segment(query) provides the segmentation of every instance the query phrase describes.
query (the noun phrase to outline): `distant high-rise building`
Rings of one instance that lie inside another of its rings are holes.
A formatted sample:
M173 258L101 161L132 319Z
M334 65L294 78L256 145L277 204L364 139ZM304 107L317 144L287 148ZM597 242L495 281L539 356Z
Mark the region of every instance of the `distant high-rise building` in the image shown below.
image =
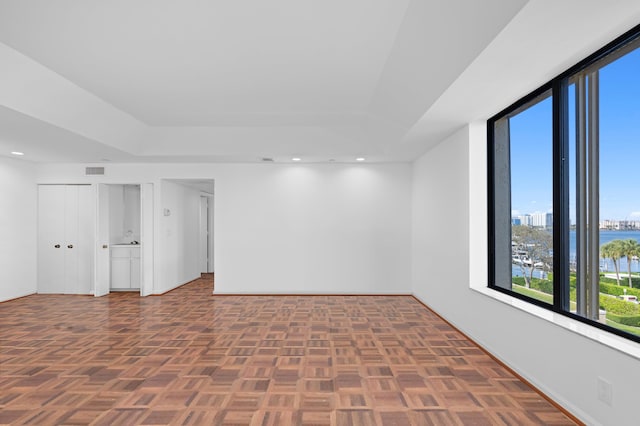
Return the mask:
M520 225L532 227L549 229L553 227L553 213L535 213L533 214L529 214L519 215L512 218L512 225Z
M531 215L531 224L530 226L547 229L552 228L553 224L553 217L552 213L535 213Z
M527 226L532 226L532 220L531 215L527 214L523 214L525 215L521 215L517 216L517 218L520 222L520 225Z

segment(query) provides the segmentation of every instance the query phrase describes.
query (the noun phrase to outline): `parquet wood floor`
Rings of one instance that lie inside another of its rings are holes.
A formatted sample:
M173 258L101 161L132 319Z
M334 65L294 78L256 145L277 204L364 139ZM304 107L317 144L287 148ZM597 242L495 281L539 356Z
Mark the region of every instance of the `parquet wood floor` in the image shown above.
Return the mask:
M0 304L0 424L191 425L568 425L574 422L410 296L211 296L212 281L201 279L161 296L141 298L135 293L114 293L101 298L61 295L35 295Z

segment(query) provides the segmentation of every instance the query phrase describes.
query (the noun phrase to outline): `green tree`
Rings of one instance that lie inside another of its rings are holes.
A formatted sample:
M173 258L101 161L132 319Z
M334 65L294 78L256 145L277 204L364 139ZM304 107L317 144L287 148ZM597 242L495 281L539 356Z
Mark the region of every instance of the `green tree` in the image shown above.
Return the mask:
M616 274L617 285L620 285L620 281L619 262L620 258L623 257L622 248L621 244L622 240L614 240L601 246L600 250L600 254L602 258L608 258L612 260Z
M634 256L640 256L640 244L636 240L632 239L628 239L626 240L620 240L620 249L621 257L626 257L627 262L628 276L628 281L629 287L632 287L631 267L631 263Z
M513 259L519 266L525 279L525 287L529 289L533 276L534 269L541 269L548 272L552 269L553 260L552 257L552 249L553 245L551 233L544 229L536 228L523 225L516 225L512 227L512 241Z

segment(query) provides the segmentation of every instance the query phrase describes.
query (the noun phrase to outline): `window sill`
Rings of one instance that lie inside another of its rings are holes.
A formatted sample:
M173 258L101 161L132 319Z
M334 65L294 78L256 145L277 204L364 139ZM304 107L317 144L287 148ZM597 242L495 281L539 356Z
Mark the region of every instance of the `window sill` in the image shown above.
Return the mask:
M471 289L479 293L528 313L532 315L550 322L614 349L640 360L640 344L573 319L546 309L531 304L527 302L491 289L487 287L473 287L472 285Z

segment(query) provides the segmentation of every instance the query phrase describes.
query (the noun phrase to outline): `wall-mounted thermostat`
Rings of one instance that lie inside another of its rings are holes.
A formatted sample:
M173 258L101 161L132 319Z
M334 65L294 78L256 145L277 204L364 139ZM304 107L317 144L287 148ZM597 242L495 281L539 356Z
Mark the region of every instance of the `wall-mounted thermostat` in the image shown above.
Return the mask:
M163 211L164 216L170 216L171 212L170 209L166 208Z

